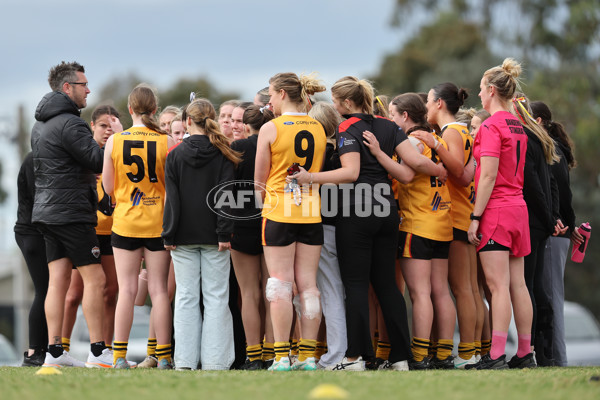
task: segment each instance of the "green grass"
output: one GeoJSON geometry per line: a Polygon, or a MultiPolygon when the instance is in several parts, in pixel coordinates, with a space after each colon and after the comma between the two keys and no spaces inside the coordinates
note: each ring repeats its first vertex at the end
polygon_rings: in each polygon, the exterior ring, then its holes
{"type": "Polygon", "coordinates": [[[0,368],[0,400],[23,399],[48,400],[59,399],[112,400],[121,399],[134,400],[271,399],[282,400],[309,399],[308,393],[316,386],[323,383],[335,384],[350,393],[347,399],[376,400],[401,399],[453,400],[488,399],[512,400],[521,399],[539,400],[570,399],[582,400],[600,399],[600,382],[589,378],[600,377],[600,367],[586,368],[549,368],[519,371],[441,371],[399,372],[389,371],[343,372],[326,371],[285,373],[226,371],[221,372],[201,371],[116,370],[62,369],[63,375],[35,375],[37,368],[6,368],[0,368]]]}

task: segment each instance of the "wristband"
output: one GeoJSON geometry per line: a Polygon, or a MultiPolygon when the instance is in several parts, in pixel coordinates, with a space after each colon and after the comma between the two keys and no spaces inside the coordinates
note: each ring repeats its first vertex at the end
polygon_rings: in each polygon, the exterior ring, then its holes
{"type": "Polygon", "coordinates": [[[479,221],[481,220],[481,216],[475,216],[472,212],[470,215],[470,220],[474,221],[473,220],[479,221]]]}

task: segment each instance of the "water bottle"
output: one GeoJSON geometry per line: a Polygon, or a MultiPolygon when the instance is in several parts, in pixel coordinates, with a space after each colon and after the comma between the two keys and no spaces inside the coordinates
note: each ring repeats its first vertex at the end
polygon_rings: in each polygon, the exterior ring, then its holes
{"type": "Polygon", "coordinates": [[[571,258],[572,262],[580,263],[583,261],[585,254],[586,249],[591,236],[591,228],[590,224],[586,222],[581,224],[578,231],[583,237],[583,242],[578,246],[573,246],[571,258]]]}

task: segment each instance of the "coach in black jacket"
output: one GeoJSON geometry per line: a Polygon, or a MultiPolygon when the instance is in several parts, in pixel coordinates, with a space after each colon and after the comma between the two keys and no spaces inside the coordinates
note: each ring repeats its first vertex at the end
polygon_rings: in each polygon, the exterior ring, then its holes
{"type": "Polygon", "coordinates": [[[77,63],[61,63],[50,70],[48,81],[53,91],[42,98],[36,110],[36,122],[32,131],[32,145],[35,180],[35,196],[32,214],[32,220],[44,236],[49,272],[49,285],[45,306],[48,326],[49,344],[45,364],[53,366],[84,366],[83,362],[73,359],[62,347],[62,329],[64,305],[73,266],[78,268],[84,284],[83,309],[89,329],[91,348],[86,364],[90,367],[112,365],[112,357],[102,341],[104,273],[100,263],[100,250],[95,232],[97,195],[95,189],[95,174],[102,172],[103,152],[94,140],[91,130],[80,116],[80,109],[86,107],[89,90],[84,67],[77,63]]]}

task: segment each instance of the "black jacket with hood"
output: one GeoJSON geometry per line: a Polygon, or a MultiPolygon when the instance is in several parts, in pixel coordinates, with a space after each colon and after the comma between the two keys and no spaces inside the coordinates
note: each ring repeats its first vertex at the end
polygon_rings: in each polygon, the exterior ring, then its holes
{"type": "Polygon", "coordinates": [[[170,152],[167,158],[165,171],[166,197],[162,237],[165,245],[216,245],[220,242],[230,242],[233,229],[233,220],[213,211],[215,204],[215,196],[209,194],[213,188],[222,183],[233,181],[234,177],[234,164],[229,160],[214,146],[210,142],[209,138],[204,135],[192,135],[170,152]]]}
{"type": "Polygon", "coordinates": [[[80,118],[80,111],[74,101],[62,92],[52,92],[45,95],[36,109],[35,117],[37,121],[32,128],[31,141],[35,179],[35,196],[32,213],[32,222],[53,225],[61,225],[75,223],[88,223],[96,225],[97,221],[96,211],[97,207],[96,178],[95,174],[102,172],[103,158],[103,151],[95,141],[91,130],[85,121],[80,118]]]}

